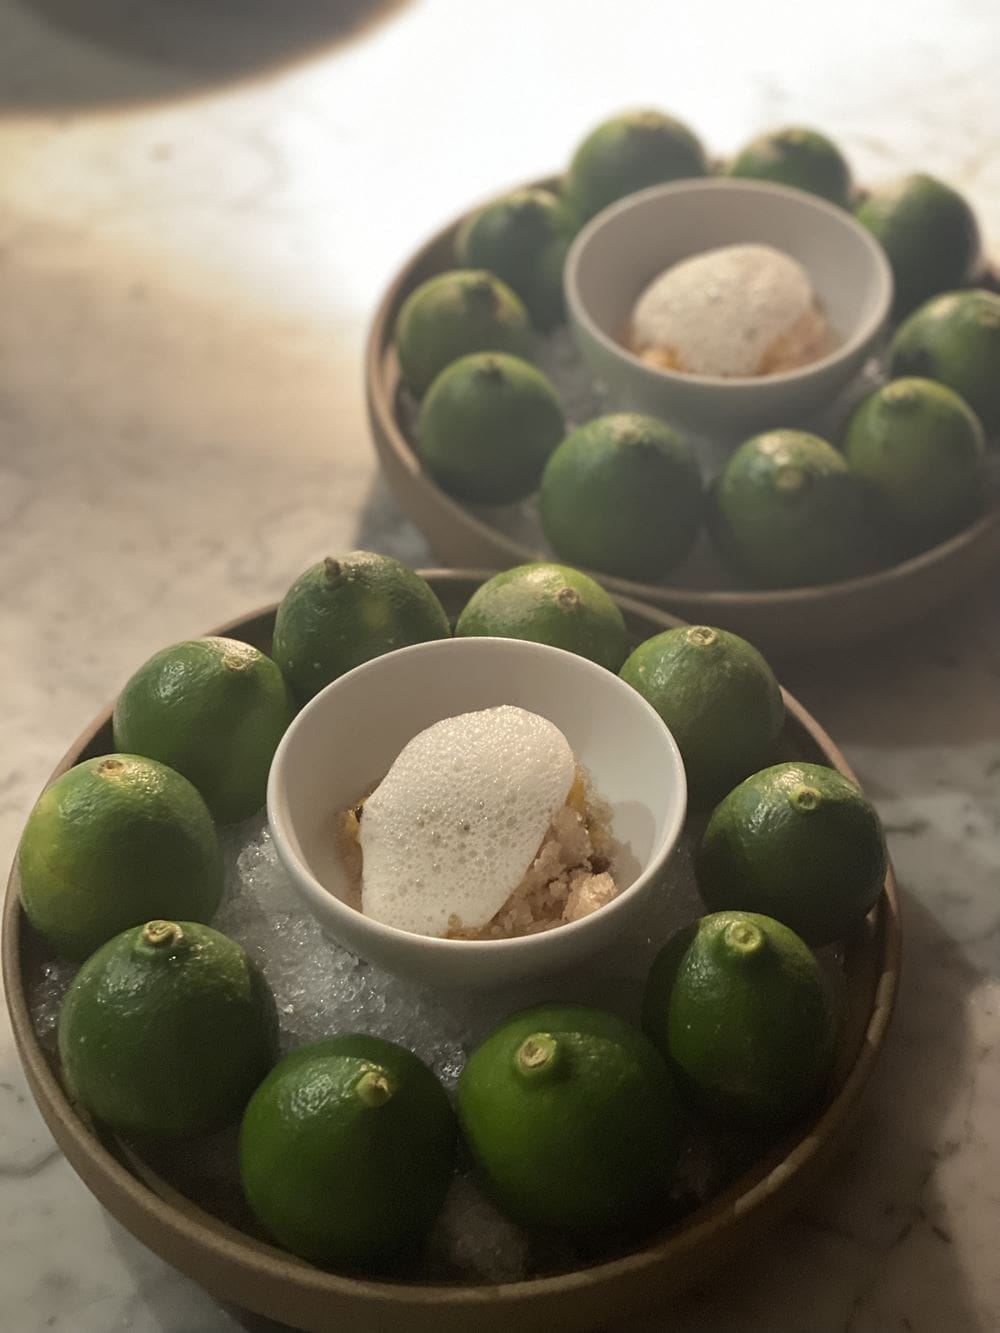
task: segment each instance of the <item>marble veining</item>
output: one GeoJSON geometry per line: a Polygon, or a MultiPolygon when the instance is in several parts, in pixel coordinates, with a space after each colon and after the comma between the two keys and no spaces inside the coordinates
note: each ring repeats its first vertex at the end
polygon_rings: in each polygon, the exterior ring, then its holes
{"type": "MultiPolygon", "coordinates": [[[[102,1],[79,10],[61,0],[0,0],[0,609],[5,763],[0,774],[0,849],[8,862],[35,794],[70,741],[150,652],[278,597],[298,572],[325,552],[363,544],[421,564],[429,552],[377,479],[364,418],[360,352],[374,301],[403,256],[429,231],[482,194],[559,166],[584,129],[615,108],[647,101],[677,111],[723,154],[763,127],[787,120],[816,124],[838,137],[864,181],[922,167],[967,191],[995,254],[1000,252],[1000,130],[995,71],[1000,12],[986,0],[810,6],[775,0],[766,9],[729,0],[680,9],[652,1],[458,6],[451,0],[346,5],[341,27],[310,4],[284,33],[257,11],[244,23],[233,8],[102,1]],[[235,45],[221,57],[228,21],[235,45]]],[[[672,1330],[756,1333],[987,1333],[1000,1327],[1000,1060],[1000,604],[994,587],[974,593],[931,624],[787,673],[788,682],[842,746],[884,815],[903,893],[905,961],[896,1020],[846,1151],[811,1199],[734,1265],[675,1303],[672,1330]]],[[[4,1019],[0,1029],[0,1325],[1,1333],[224,1333],[238,1320],[139,1245],[102,1211],[56,1150],[29,1097],[4,1019]]],[[[663,1329],[659,1314],[628,1329],[663,1329]]]]}

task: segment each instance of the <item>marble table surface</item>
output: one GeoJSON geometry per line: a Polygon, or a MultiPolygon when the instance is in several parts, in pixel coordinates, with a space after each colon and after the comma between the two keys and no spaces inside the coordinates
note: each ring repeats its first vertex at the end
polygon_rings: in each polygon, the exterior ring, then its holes
{"type": "MultiPolygon", "coordinates": [[[[837,135],[866,181],[921,167],[953,181],[972,199],[994,251],[1000,250],[1000,11],[993,0],[846,0],[820,8],[788,0],[667,6],[659,0],[531,0],[238,3],[233,0],[0,0],[0,647],[4,765],[0,773],[0,860],[9,861],[33,797],[72,738],[151,651],[277,598],[300,570],[326,552],[361,544],[421,563],[429,552],[379,483],[364,421],[360,359],[365,326],[379,292],[406,251],[445,218],[499,186],[558,168],[585,127],[624,105],[659,104],[692,122],[717,153],[778,122],[812,123],[837,135]]],[[[791,671],[789,682],[843,746],[883,813],[903,888],[906,962],[896,1020],[849,1147],[822,1188],[793,1218],[757,1243],[747,1263],[686,1295],[668,1315],[673,1330],[972,1333],[1000,1328],[1000,982],[1000,608],[995,590],[981,590],[931,623],[887,641],[791,671]]],[[[28,1096],[4,1019],[0,1048],[0,1331],[223,1333],[238,1320],[149,1253],[104,1213],[59,1155],[28,1096]]]]}

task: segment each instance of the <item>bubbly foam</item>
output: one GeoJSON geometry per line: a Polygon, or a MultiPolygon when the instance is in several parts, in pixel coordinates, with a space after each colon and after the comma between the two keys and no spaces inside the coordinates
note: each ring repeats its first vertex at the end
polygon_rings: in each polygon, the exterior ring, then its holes
{"type": "Polygon", "coordinates": [[[782,358],[802,362],[815,357],[813,342],[826,334],[825,324],[815,310],[815,296],[804,267],[787,255],[767,245],[744,244],[715,248],[673,265],[647,287],[635,305],[631,330],[635,351],[672,359],[675,369],[697,374],[725,376],[747,376],[762,373],[779,350],[782,358]]]}
{"type": "Polygon", "coordinates": [[[563,733],[548,720],[515,706],[501,706],[442,720],[414,737],[404,748],[379,786],[366,802],[359,829],[363,858],[362,906],[365,913],[378,921],[414,933],[442,937],[454,928],[480,929],[498,912],[525,875],[557,811],[565,803],[575,776],[575,759],[563,733]]]}

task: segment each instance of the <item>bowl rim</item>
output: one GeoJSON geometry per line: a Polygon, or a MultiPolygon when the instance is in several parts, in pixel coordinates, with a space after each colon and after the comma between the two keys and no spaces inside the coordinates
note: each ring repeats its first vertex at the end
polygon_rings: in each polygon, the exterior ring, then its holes
{"type": "MultiPolygon", "coordinates": [[[[147,1246],[223,1299],[240,1300],[245,1289],[261,1288],[260,1280],[288,1287],[318,1310],[331,1298],[364,1302],[371,1311],[392,1311],[394,1301],[414,1314],[442,1307],[454,1316],[498,1306],[516,1319],[520,1303],[553,1301],[584,1292],[596,1274],[619,1290],[642,1281],[673,1253],[687,1262],[728,1225],[754,1215],[764,1220],[796,1184],[807,1185],[847,1125],[884,1043],[898,990],[901,955],[901,935],[898,890],[890,861],[876,917],[879,959],[871,1012],[857,1043],[857,1053],[840,1086],[805,1133],[800,1126],[779,1140],[769,1156],[683,1220],[660,1233],[652,1244],[594,1266],[501,1285],[389,1283],[320,1270],[222,1220],[181,1195],[165,1197],[129,1168],[71,1104],[34,1031],[20,961],[26,922],[17,892],[16,859],[6,885],[1,946],[4,985],[16,1046],[33,1095],[48,1126],[77,1173],[105,1206],[147,1246]]],[[[827,733],[792,695],[783,690],[787,716],[824,752],[830,764],[851,778],[854,773],[827,733]]],[[[62,757],[48,781],[70,768],[112,718],[110,705],[87,726],[62,757]]],[[[221,625],[214,633],[225,637],[252,633],[252,626],[273,623],[274,604],[221,625]]],[[[622,610],[671,628],[682,622],[661,608],[617,596],[622,610]]],[[[423,569],[423,576],[454,587],[488,577],[492,571],[423,569]]],[[[268,1314],[259,1299],[254,1308],[268,1314]]]]}
{"type": "MultiPolygon", "coordinates": [[[[890,317],[894,290],[892,271],[884,249],[850,212],[805,190],[769,182],[723,176],[688,178],[649,187],[628,195],[607,206],[587,222],[573,240],[566,256],[562,285],[571,319],[606,352],[642,374],[653,383],[710,390],[725,394],[740,392],[764,395],[768,391],[805,384],[854,359],[879,335],[890,317]],[[673,371],[649,364],[609,334],[594,320],[580,290],[579,272],[589,246],[608,228],[616,225],[620,218],[638,209],[649,208],[662,201],[703,193],[768,197],[828,217],[856,239],[872,261],[876,271],[877,299],[873,310],[844,341],[822,357],[794,369],[767,375],[722,376],[673,371]]],[[[696,251],[689,259],[706,251],[696,251]]]]}
{"type": "Polygon", "coordinates": [[[470,963],[507,956],[512,963],[552,953],[558,946],[553,940],[572,940],[588,934],[601,935],[604,923],[628,910],[634,899],[647,891],[674,854],[686,821],[688,800],[686,773],[676,739],[654,708],[614,672],[574,653],[547,644],[493,636],[472,636],[428,641],[395,650],[357,666],[322,689],[295,716],[279,742],[269,772],[266,803],[267,820],[279,856],[295,884],[296,890],[312,914],[321,920],[319,913],[348,922],[353,930],[430,958],[459,958],[470,963]],[[449,651],[444,645],[462,644],[470,656],[500,651],[511,657],[565,659],[570,667],[617,694],[633,696],[653,732],[662,739],[664,753],[669,756],[674,798],[672,819],[667,821],[646,865],[633,881],[602,908],[578,920],[535,934],[498,939],[471,940],[433,937],[408,931],[368,917],[342,900],[322,884],[295,848],[287,811],[282,806],[289,753],[299,732],[309,725],[310,714],[325,706],[325,701],[366,676],[403,669],[408,661],[449,651]]]}

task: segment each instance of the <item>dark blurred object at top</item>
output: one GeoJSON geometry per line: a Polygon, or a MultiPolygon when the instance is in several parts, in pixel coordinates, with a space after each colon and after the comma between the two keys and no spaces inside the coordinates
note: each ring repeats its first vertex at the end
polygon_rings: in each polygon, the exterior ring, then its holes
{"type": "Polygon", "coordinates": [[[408,0],[0,0],[0,110],[59,109],[164,100],[210,90],[214,85],[243,79],[308,57],[312,53],[355,38],[404,7],[408,0]]]}

